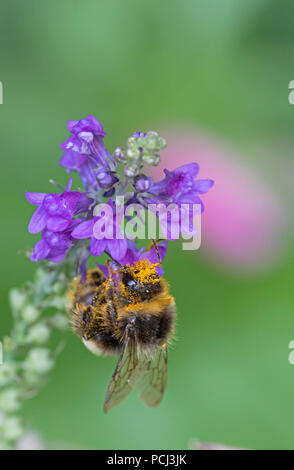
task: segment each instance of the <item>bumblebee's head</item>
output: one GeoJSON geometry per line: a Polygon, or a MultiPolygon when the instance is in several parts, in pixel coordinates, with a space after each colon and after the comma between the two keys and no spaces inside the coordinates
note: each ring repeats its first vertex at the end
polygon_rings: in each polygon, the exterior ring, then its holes
{"type": "Polygon", "coordinates": [[[156,269],[159,265],[156,263],[152,264],[147,260],[143,259],[131,266],[126,266],[121,272],[121,278],[120,289],[122,294],[132,302],[139,302],[148,300],[161,291],[161,278],[156,274],[156,269]]]}

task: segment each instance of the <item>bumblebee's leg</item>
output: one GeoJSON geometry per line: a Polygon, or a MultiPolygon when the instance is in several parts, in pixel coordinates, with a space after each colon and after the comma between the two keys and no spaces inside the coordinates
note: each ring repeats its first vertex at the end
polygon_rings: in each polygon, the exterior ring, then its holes
{"type": "Polygon", "coordinates": [[[115,291],[115,287],[113,277],[113,273],[111,269],[110,262],[108,259],[106,262],[109,272],[109,276],[108,281],[109,283],[109,287],[107,295],[108,301],[108,310],[110,314],[110,320],[114,327],[115,324],[116,318],[116,310],[114,302],[114,299],[116,295],[115,291]]]}
{"type": "Polygon", "coordinates": [[[100,285],[97,289],[92,300],[91,304],[92,306],[96,306],[97,302],[100,300],[101,296],[101,294],[103,291],[104,286],[102,286],[100,285]]]}

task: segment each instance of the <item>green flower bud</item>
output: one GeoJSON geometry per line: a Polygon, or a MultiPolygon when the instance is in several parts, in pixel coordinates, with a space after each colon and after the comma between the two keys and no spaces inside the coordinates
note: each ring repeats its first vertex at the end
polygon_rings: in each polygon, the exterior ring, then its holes
{"type": "Polygon", "coordinates": [[[165,148],[167,144],[165,139],[159,136],[157,132],[153,131],[149,131],[146,135],[142,133],[137,132],[132,136],[128,139],[127,143],[126,158],[130,161],[130,164],[127,163],[127,169],[125,169],[125,175],[129,177],[133,177],[137,175],[139,171],[134,167],[137,166],[139,170],[142,166],[142,161],[146,164],[155,166],[159,164],[160,158],[158,152],[164,148],[165,148]]]}
{"type": "Polygon", "coordinates": [[[59,310],[65,310],[67,302],[67,299],[65,295],[63,296],[61,296],[55,297],[51,304],[51,305],[55,307],[59,310]]]}
{"type": "Polygon", "coordinates": [[[146,142],[147,144],[146,139],[145,137],[138,137],[137,140],[137,145],[138,147],[143,149],[143,150],[147,147],[146,142]]]}
{"type": "Polygon", "coordinates": [[[34,322],[39,317],[40,313],[40,312],[37,308],[30,304],[23,309],[22,313],[22,317],[26,323],[30,324],[34,322]]]}
{"type": "Polygon", "coordinates": [[[140,151],[139,148],[133,147],[129,148],[128,147],[126,154],[128,159],[135,160],[139,159],[140,155],[140,151]]]}
{"type": "Polygon", "coordinates": [[[119,147],[114,151],[113,156],[118,162],[122,162],[125,161],[126,157],[125,151],[121,148],[119,147]]]}
{"type": "Polygon", "coordinates": [[[9,299],[11,306],[13,310],[17,311],[21,310],[24,306],[27,300],[27,296],[22,290],[15,288],[13,289],[11,289],[9,293],[9,299]]]}
{"type": "Polygon", "coordinates": [[[162,149],[166,148],[167,144],[167,143],[166,139],[165,139],[161,137],[160,136],[158,141],[159,145],[159,150],[163,150],[162,149]]]}
{"type": "Polygon", "coordinates": [[[12,338],[8,336],[5,336],[3,342],[3,350],[6,352],[11,352],[13,349],[15,345],[15,344],[12,338]]]}
{"type": "Polygon", "coordinates": [[[64,290],[64,287],[62,283],[60,282],[55,282],[57,283],[53,284],[52,289],[55,294],[62,294],[64,290]]]}
{"type": "Polygon", "coordinates": [[[35,276],[37,281],[41,283],[45,283],[46,284],[48,278],[48,274],[43,268],[39,268],[38,270],[37,268],[36,274],[35,276]]]}
{"type": "Polygon", "coordinates": [[[56,328],[62,330],[68,329],[69,325],[69,323],[68,319],[64,314],[60,313],[57,313],[50,318],[50,323],[53,328],[56,328]]]}
{"type": "Polygon", "coordinates": [[[0,365],[0,387],[6,385],[11,381],[14,376],[14,372],[13,367],[9,364],[5,364],[0,365]]]}
{"type": "Polygon", "coordinates": [[[158,150],[159,148],[159,135],[158,133],[153,131],[149,131],[146,136],[147,148],[150,150],[158,150]]]}
{"type": "Polygon", "coordinates": [[[23,433],[23,430],[19,418],[15,417],[4,417],[2,424],[2,432],[4,439],[10,441],[19,439],[23,433]]]}
{"type": "Polygon", "coordinates": [[[28,371],[24,371],[23,376],[24,382],[30,387],[39,387],[40,385],[40,377],[39,373],[35,372],[28,371]]]}
{"type": "Polygon", "coordinates": [[[127,165],[129,166],[125,167],[124,172],[125,176],[132,178],[138,175],[139,174],[139,170],[138,166],[134,165],[127,165]]]}
{"type": "Polygon", "coordinates": [[[160,159],[159,155],[150,153],[143,155],[143,162],[148,165],[157,166],[159,163],[160,159]]]}
{"type": "Polygon", "coordinates": [[[8,412],[12,412],[17,410],[20,408],[20,404],[19,393],[16,389],[10,388],[11,389],[4,390],[0,395],[0,409],[3,411],[8,412]]]}
{"type": "Polygon", "coordinates": [[[24,363],[24,369],[31,373],[36,373],[45,374],[54,367],[54,360],[50,356],[50,351],[45,348],[36,348],[29,351],[27,358],[24,363]]]}
{"type": "Polygon", "coordinates": [[[42,323],[38,323],[30,328],[27,338],[28,342],[38,344],[42,344],[46,342],[49,338],[50,334],[50,330],[46,324],[42,323]]]}
{"type": "Polygon", "coordinates": [[[137,146],[137,138],[132,136],[127,140],[127,146],[132,148],[136,148],[137,146]]]}

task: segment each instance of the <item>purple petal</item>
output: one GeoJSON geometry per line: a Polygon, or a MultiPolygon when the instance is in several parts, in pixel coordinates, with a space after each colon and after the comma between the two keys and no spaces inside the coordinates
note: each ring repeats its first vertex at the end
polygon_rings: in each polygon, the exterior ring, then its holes
{"type": "Polygon", "coordinates": [[[68,231],[69,231],[76,225],[82,222],[82,219],[77,218],[72,220],[71,220],[70,224],[67,230],[68,231]]]}
{"type": "Polygon", "coordinates": [[[69,192],[72,186],[73,179],[71,176],[70,178],[67,185],[65,191],[67,192],[68,190],[69,192]]]}
{"type": "MultiPolygon", "coordinates": [[[[157,263],[159,262],[157,254],[155,249],[154,246],[151,249],[146,252],[142,254],[141,258],[149,260],[152,264],[157,263]]],[[[161,242],[157,245],[161,261],[163,261],[166,255],[167,249],[167,241],[162,241],[164,242],[161,242]]]]}
{"type": "Polygon", "coordinates": [[[86,212],[89,208],[89,206],[93,203],[93,199],[89,198],[86,194],[82,193],[80,198],[78,201],[76,208],[76,214],[83,213],[81,212],[86,212]]]}
{"type": "Polygon", "coordinates": [[[26,192],[26,197],[28,201],[32,204],[37,205],[41,205],[43,201],[45,196],[46,196],[46,193],[32,192],[26,192]]]}
{"type": "Polygon", "coordinates": [[[78,138],[83,141],[87,144],[91,143],[92,142],[94,138],[94,134],[90,131],[82,131],[78,133],[78,138]]]}
{"type": "Polygon", "coordinates": [[[81,179],[86,189],[89,184],[95,188],[98,185],[95,172],[94,171],[96,164],[89,159],[87,159],[87,160],[78,170],[81,179]]]}
{"type": "Polygon", "coordinates": [[[87,161],[88,157],[85,155],[75,151],[66,151],[62,156],[59,162],[59,165],[67,168],[71,170],[79,170],[87,161]]]}
{"type": "Polygon", "coordinates": [[[81,193],[78,191],[68,191],[66,190],[62,195],[61,201],[63,201],[61,203],[64,209],[69,212],[69,213],[72,217],[75,213],[75,210],[79,200],[81,197],[81,193]]]}
{"type": "Polygon", "coordinates": [[[194,190],[201,194],[208,192],[209,189],[214,185],[214,181],[210,179],[201,179],[193,182],[193,190],[194,190]]]}
{"type": "Polygon", "coordinates": [[[167,251],[168,245],[167,241],[162,241],[164,242],[159,243],[158,248],[160,254],[161,260],[162,261],[163,261],[166,255],[167,251]]]}
{"type": "Polygon", "coordinates": [[[47,221],[47,229],[53,232],[60,232],[66,230],[69,226],[71,222],[71,221],[62,217],[49,217],[47,221]]]}
{"type": "Polygon", "coordinates": [[[76,272],[80,272],[82,282],[85,282],[86,278],[87,270],[87,266],[88,256],[86,256],[80,264],[77,264],[78,271],[76,272]]]}
{"type": "Polygon", "coordinates": [[[149,189],[148,192],[152,194],[154,193],[156,193],[154,194],[163,192],[166,190],[166,186],[168,181],[168,179],[166,176],[164,179],[158,182],[154,182],[149,189]]]}
{"type": "Polygon", "coordinates": [[[54,254],[54,252],[50,253],[47,257],[48,260],[52,262],[59,262],[63,260],[66,255],[67,251],[62,252],[57,254],[54,254]]]}
{"type": "Polygon", "coordinates": [[[162,267],[161,266],[157,266],[156,268],[156,272],[159,277],[162,277],[164,275],[164,271],[162,267]]]}
{"type": "Polygon", "coordinates": [[[94,219],[93,219],[80,223],[72,232],[72,237],[78,239],[82,239],[89,238],[93,236],[93,230],[95,222],[94,219]]]}
{"type": "Polygon", "coordinates": [[[90,251],[93,256],[99,256],[105,251],[106,247],[106,240],[104,239],[98,240],[92,236],[90,246],[90,251]]]}
{"type": "Polygon", "coordinates": [[[108,278],[109,276],[109,271],[107,266],[96,263],[97,267],[101,270],[105,277],[108,278]]]}
{"type": "Polygon", "coordinates": [[[124,257],[120,259],[121,264],[124,265],[132,265],[136,262],[138,261],[138,257],[136,255],[132,250],[128,248],[124,257]]]}
{"type": "Polygon", "coordinates": [[[33,251],[32,251],[30,259],[34,262],[38,261],[38,260],[46,258],[50,250],[49,246],[48,246],[44,240],[39,240],[34,247],[33,251]]]}
{"type": "Polygon", "coordinates": [[[199,165],[196,163],[191,163],[179,167],[172,171],[172,173],[177,174],[183,173],[187,174],[192,178],[196,177],[199,171],[199,165]]]}
{"type": "Polygon", "coordinates": [[[81,148],[82,146],[80,140],[74,136],[72,136],[70,137],[60,145],[60,147],[62,150],[69,151],[81,152],[81,148]]]}
{"type": "Polygon", "coordinates": [[[126,239],[117,239],[109,240],[108,238],[107,243],[107,247],[110,254],[112,258],[119,261],[125,257],[127,250],[127,243],[126,239]]]}
{"type": "Polygon", "coordinates": [[[45,228],[47,219],[47,214],[45,208],[41,205],[35,212],[32,217],[28,226],[28,229],[29,233],[37,233],[41,231],[45,228]]]}
{"type": "Polygon", "coordinates": [[[95,116],[89,115],[86,119],[91,126],[91,128],[93,131],[94,132],[104,136],[107,135],[103,130],[103,126],[102,125],[95,116]]]}
{"type": "Polygon", "coordinates": [[[103,130],[102,124],[98,121],[96,117],[90,115],[85,118],[84,118],[79,121],[69,121],[68,125],[69,131],[77,135],[81,132],[92,132],[95,134],[104,136],[106,134],[103,130]]]}
{"type": "Polygon", "coordinates": [[[137,248],[136,243],[130,240],[127,240],[127,249],[126,254],[123,259],[122,257],[119,262],[123,265],[132,265],[136,262],[141,258],[141,254],[144,252],[145,248],[146,247],[142,247],[139,251],[137,248]]]}
{"type": "Polygon", "coordinates": [[[78,122],[77,120],[69,120],[67,123],[68,130],[71,132],[72,132],[75,125],[79,123],[78,122]]]}
{"type": "Polygon", "coordinates": [[[185,193],[176,198],[176,203],[179,204],[199,204],[201,207],[201,212],[203,212],[204,208],[204,206],[201,200],[197,194],[193,191],[189,191],[188,193],[185,193]]]}
{"type": "Polygon", "coordinates": [[[98,136],[100,137],[96,137],[94,144],[93,142],[93,147],[91,147],[92,153],[94,158],[99,165],[100,162],[104,168],[108,168],[109,166],[108,159],[114,163],[114,161],[111,155],[107,149],[103,141],[103,136],[98,136]]]}

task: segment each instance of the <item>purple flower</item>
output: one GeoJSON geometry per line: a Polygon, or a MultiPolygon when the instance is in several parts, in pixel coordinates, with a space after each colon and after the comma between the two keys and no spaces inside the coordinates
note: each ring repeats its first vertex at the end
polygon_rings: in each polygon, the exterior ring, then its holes
{"type": "Polygon", "coordinates": [[[45,228],[42,233],[42,239],[37,242],[32,252],[31,257],[31,261],[35,262],[42,259],[46,259],[53,262],[59,262],[63,260],[74,241],[71,235],[72,230],[75,225],[81,220],[75,219],[70,225],[67,229],[61,232],[54,232],[45,228]]]}
{"type": "Polygon", "coordinates": [[[28,230],[31,233],[37,233],[46,229],[52,232],[61,232],[67,229],[71,226],[73,216],[88,209],[92,201],[91,199],[87,197],[79,191],[70,191],[72,179],[70,179],[66,189],[62,194],[52,194],[29,192],[26,193],[27,200],[31,203],[38,206],[29,223],[28,230]]]}
{"type": "Polygon", "coordinates": [[[68,128],[72,135],[67,140],[61,144],[61,149],[66,150],[71,150],[79,153],[88,155],[93,154],[97,162],[108,166],[107,159],[108,153],[103,144],[102,154],[97,153],[99,146],[103,141],[104,136],[107,135],[103,130],[102,124],[93,116],[89,116],[79,121],[73,120],[68,121],[68,128]]]}
{"type": "Polygon", "coordinates": [[[66,151],[61,158],[60,165],[66,167],[68,172],[76,170],[79,174],[85,187],[89,185],[95,188],[97,185],[95,170],[98,165],[102,165],[105,169],[109,168],[114,169],[116,164],[104,144],[103,139],[106,134],[103,130],[102,124],[93,116],[89,116],[79,121],[72,120],[68,122],[68,128],[72,135],[66,141],[61,144],[61,148],[66,151]]]}
{"type": "Polygon", "coordinates": [[[199,165],[195,162],[190,164],[184,165],[172,171],[165,169],[164,171],[166,176],[162,181],[153,184],[150,192],[158,194],[158,196],[166,200],[180,204],[183,203],[200,204],[203,210],[204,207],[199,195],[207,192],[213,185],[214,181],[210,179],[206,179],[194,180],[199,171],[199,165]]]}
{"type": "Polygon", "coordinates": [[[85,239],[90,238],[90,251],[93,256],[99,256],[106,251],[108,252],[113,259],[119,261],[125,256],[127,249],[127,241],[122,233],[121,234],[120,224],[116,213],[115,213],[113,201],[109,200],[104,206],[100,212],[100,214],[89,220],[83,222],[76,227],[72,232],[72,236],[77,239],[85,239]],[[97,225],[99,225],[99,240],[97,237],[98,230],[97,225]]]}

